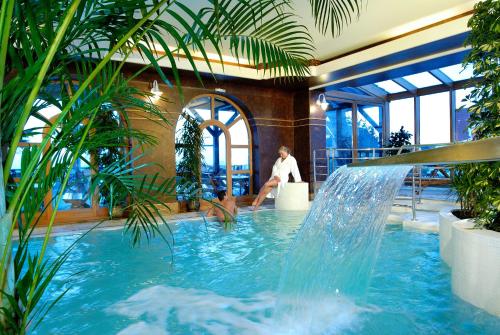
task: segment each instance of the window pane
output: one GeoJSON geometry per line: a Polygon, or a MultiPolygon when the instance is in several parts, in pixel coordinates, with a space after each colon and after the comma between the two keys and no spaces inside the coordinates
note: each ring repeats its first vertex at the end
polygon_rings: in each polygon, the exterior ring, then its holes
{"type": "Polygon", "coordinates": [[[422,96],[420,98],[420,144],[445,143],[450,142],[450,106],[449,91],[440,93],[422,96]]]}
{"type": "Polygon", "coordinates": [[[468,124],[469,114],[467,108],[473,105],[467,101],[463,101],[468,94],[474,89],[472,88],[467,88],[455,91],[456,104],[455,119],[455,141],[464,141],[473,139],[471,129],[469,129],[468,124]]]}
{"type": "Polygon", "coordinates": [[[410,140],[411,143],[414,144],[414,134],[415,130],[414,123],[414,98],[408,98],[406,99],[394,100],[390,102],[389,110],[390,128],[390,132],[399,132],[400,128],[402,127],[413,135],[410,140]]]}
{"type": "Polygon", "coordinates": [[[231,138],[231,144],[234,145],[247,145],[249,144],[248,139],[248,133],[247,128],[245,122],[241,119],[233,125],[229,130],[231,138]]]}
{"type": "Polygon", "coordinates": [[[215,109],[214,113],[215,115],[215,119],[216,119],[227,125],[234,121],[239,115],[239,114],[235,107],[231,104],[224,100],[215,98],[215,109]]]}
{"type": "Polygon", "coordinates": [[[216,191],[222,189],[226,189],[226,141],[224,133],[219,127],[211,126],[203,130],[203,135],[205,140],[202,152],[204,163],[202,169],[202,186],[204,195],[211,197],[216,197],[216,191]]]}
{"type": "MultiPolygon", "coordinates": [[[[205,128],[202,133],[203,138],[204,142],[203,142],[205,146],[212,146],[214,141],[213,138],[213,133],[214,129],[211,125],[210,127],[205,128]]],[[[217,129],[220,129],[216,127],[214,127],[217,129]]]]}
{"type": "Polygon", "coordinates": [[[231,152],[232,169],[233,171],[242,170],[248,170],[249,168],[249,149],[247,148],[233,148],[232,147],[231,152]]]}
{"type": "Polygon", "coordinates": [[[358,105],[357,118],[358,144],[358,148],[367,148],[380,147],[382,143],[382,108],[379,106],[362,105],[358,105]]]}
{"type": "Polygon", "coordinates": [[[404,88],[393,81],[391,80],[386,80],[388,81],[384,81],[376,83],[374,84],[376,85],[387,92],[388,93],[392,94],[393,93],[397,93],[406,91],[404,88]]]}
{"type": "Polygon", "coordinates": [[[199,122],[203,122],[203,121],[211,119],[211,101],[210,97],[203,97],[198,99],[193,100],[185,107],[184,111],[187,112],[199,122]]]}
{"type": "Polygon", "coordinates": [[[232,177],[232,190],[233,196],[239,196],[248,195],[250,192],[250,178],[249,174],[234,174],[232,177]]]}
{"type": "Polygon", "coordinates": [[[21,176],[21,164],[22,154],[24,147],[17,147],[16,150],[12,164],[11,171],[11,176],[14,178],[20,178],[21,176]]]}
{"type": "MultiPolygon", "coordinates": [[[[63,195],[62,200],[59,204],[58,210],[66,210],[86,208],[91,208],[91,200],[89,194],[91,179],[91,170],[88,164],[81,159],[77,159],[73,168],[70,173],[69,181],[63,195]]],[[[56,202],[57,200],[55,196],[61,191],[61,182],[57,180],[52,190],[54,199],[52,205],[55,209],[56,202]]],[[[91,156],[87,153],[83,154],[83,158],[89,161],[91,156]]]]}
{"type": "MultiPolygon", "coordinates": [[[[326,113],[326,145],[328,148],[351,149],[353,148],[352,128],[352,104],[348,103],[340,103],[332,101],[330,109],[326,113]]],[[[330,161],[330,166],[338,167],[352,162],[352,150],[341,150],[336,152],[336,158],[334,162],[330,161]]]]}
{"type": "Polygon", "coordinates": [[[455,91],[455,98],[456,108],[459,109],[464,108],[468,108],[473,105],[467,99],[466,101],[466,96],[467,96],[472,92],[473,88],[466,88],[464,89],[460,89],[455,91]]]}
{"type": "Polygon", "coordinates": [[[428,87],[430,86],[439,85],[443,83],[440,81],[428,72],[421,72],[423,73],[419,73],[403,77],[406,80],[418,88],[428,87]]]}
{"type": "Polygon", "coordinates": [[[462,65],[463,64],[458,64],[446,67],[440,69],[441,71],[454,81],[466,80],[472,78],[473,76],[473,70],[472,65],[468,64],[464,69],[462,65]]]}
{"type": "MultiPolygon", "coordinates": [[[[24,128],[24,135],[22,139],[23,142],[34,143],[42,143],[44,129],[46,126],[45,122],[33,116],[30,116],[24,128]]],[[[53,105],[48,105],[38,111],[40,115],[49,120],[61,112],[59,108],[53,105]]],[[[37,100],[34,105],[38,105],[47,104],[47,102],[41,100],[37,100]]]]}

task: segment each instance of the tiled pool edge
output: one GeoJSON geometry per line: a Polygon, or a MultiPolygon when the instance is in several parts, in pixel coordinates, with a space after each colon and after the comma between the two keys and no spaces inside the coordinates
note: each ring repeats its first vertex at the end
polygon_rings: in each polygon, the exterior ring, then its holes
{"type": "MultiPolygon", "coordinates": [[[[407,228],[420,230],[437,232],[439,230],[438,213],[446,209],[458,207],[454,203],[440,200],[432,200],[424,199],[423,203],[419,205],[417,212],[419,221],[413,224],[409,222],[411,217],[411,210],[409,207],[410,202],[399,201],[393,205],[391,212],[388,218],[388,224],[402,224],[407,228]]],[[[59,236],[84,233],[100,222],[98,221],[91,221],[87,222],[59,225],[54,225],[53,228],[52,236],[59,236]]],[[[202,217],[199,212],[186,213],[173,213],[167,215],[167,223],[173,225],[179,222],[199,221],[202,217]]],[[[115,220],[105,220],[95,229],[99,231],[122,229],[126,219],[117,219],[115,220]]],[[[32,236],[37,237],[44,236],[47,227],[40,227],[35,229],[32,236]]],[[[264,211],[275,210],[274,204],[264,204],[258,211],[264,211]]],[[[240,207],[240,214],[251,213],[252,211],[250,206],[240,207]]],[[[17,229],[14,232],[14,238],[17,239],[17,229]]],[[[216,218],[206,218],[208,222],[216,218]]]]}
{"type": "MultiPolygon", "coordinates": [[[[98,225],[95,229],[97,231],[106,231],[122,229],[127,219],[104,220],[100,223],[97,221],[92,221],[60,225],[53,225],[51,236],[55,237],[67,235],[80,234],[87,232],[95,226],[98,225]]],[[[194,212],[190,213],[178,213],[168,214],[166,218],[166,223],[173,226],[179,222],[183,222],[198,221],[203,219],[203,216],[198,212],[194,212]]],[[[32,237],[41,237],[45,235],[46,229],[48,227],[37,227],[33,232],[32,237]]],[[[246,207],[240,207],[239,213],[244,214],[253,213],[249,206],[246,207]]],[[[274,208],[267,205],[262,207],[256,212],[260,212],[274,210],[274,208]]],[[[18,232],[16,228],[13,234],[15,241],[18,237],[18,232]]],[[[204,217],[208,221],[216,221],[215,217],[204,217]]]]}

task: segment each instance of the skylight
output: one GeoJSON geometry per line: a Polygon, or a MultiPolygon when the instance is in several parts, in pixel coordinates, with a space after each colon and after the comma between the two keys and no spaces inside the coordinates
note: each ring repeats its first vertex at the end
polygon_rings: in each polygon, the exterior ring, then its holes
{"type": "Polygon", "coordinates": [[[443,83],[433,76],[428,72],[423,72],[419,73],[403,77],[406,80],[416,87],[420,88],[442,84],[443,83]]]}
{"type": "Polygon", "coordinates": [[[470,64],[464,69],[462,65],[463,64],[457,64],[451,66],[445,67],[440,69],[441,71],[454,81],[466,80],[471,78],[472,76],[473,78],[473,70],[471,65],[470,64]]]}
{"type": "Polygon", "coordinates": [[[404,88],[393,81],[391,80],[388,80],[384,81],[376,83],[374,84],[376,85],[387,92],[388,93],[392,94],[406,91],[404,88]]]}

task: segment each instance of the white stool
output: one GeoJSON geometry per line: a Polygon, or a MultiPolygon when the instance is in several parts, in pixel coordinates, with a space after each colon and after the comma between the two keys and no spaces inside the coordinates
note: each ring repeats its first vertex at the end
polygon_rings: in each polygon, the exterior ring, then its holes
{"type": "Polygon", "coordinates": [[[278,196],[275,200],[275,208],[278,210],[300,211],[304,211],[309,209],[309,184],[306,182],[299,182],[297,183],[287,183],[284,187],[280,192],[278,196]]]}

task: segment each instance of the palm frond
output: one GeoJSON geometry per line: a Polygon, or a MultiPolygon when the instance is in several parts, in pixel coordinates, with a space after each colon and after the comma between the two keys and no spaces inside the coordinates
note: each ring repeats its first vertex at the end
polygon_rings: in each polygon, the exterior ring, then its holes
{"type": "MultiPolygon", "coordinates": [[[[158,235],[165,240],[171,249],[173,246],[173,238],[169,238],[163,233],[159,223],[163,223],[165,227],[169,228],[162,210],[171,211],[166,203],[166,199],[175,197],[176,191],[175,178],[162,178],[159,173],[151,175],[140,174],[142,170],[152,165],[152,163],[139,163],[148,153],[134,154],[140,148],[136,147],[132,149],[129,157],[125,157],[113,163],[98,171],[94,178],[89,192],[92,193],[99,187],[104,184],[109,187],[112,186],[116,191],[126,195],[129,199],[129,203],[125,208],[128,212],[128,217],[125,224],[125,231],[131,233],[131,239],[133,244],[139,244],[144,237],[148,240],[158,235]]],[[[198,192],[195,188],[191,192],[198,192]]]]}
{"type": "MultiPolygon", "coordinates": [[[[245,58],[251,64],[274,77],[285,77],[290,78],[307,76],[309,72],[308,63],[313,57],[314,48],[312,40],[306,27],[298,23],[298,17],[294,14],[282,10],[283,6],[289,5],[288,1],[261,0],[256,2],[223,0],[224,1],[209,1],[213,6],[201,9],[199,13],[206,25],[208,32],[198,29],[197,34],[202,38],[208,35],[216,37],[218,41],[228,40],[231,53],[238,60],[245,58]]],[[[190,34],[187,38],[193,38],[190,34]]]]}
{"type": "Polygon", "coordinates": [[[309,0],[311,7],[313,17],[315,21],[316,28],[324,35],[330,30],[332,36],[338,36],[345,27],[351,23],[355,17],[359,17],[361,12],[361,8],[365,0],[309,0]]]}

